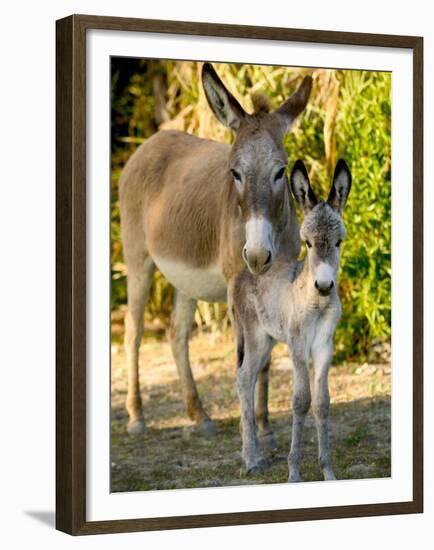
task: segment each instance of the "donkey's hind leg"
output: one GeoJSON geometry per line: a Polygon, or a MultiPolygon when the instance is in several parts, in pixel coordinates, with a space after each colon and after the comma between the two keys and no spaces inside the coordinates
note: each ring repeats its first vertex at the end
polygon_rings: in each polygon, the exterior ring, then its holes
{"type": "Polygon", "coordinates": [[[262,446],[271,450],[277,450],[277,441],[274,433],[269,424],[268,398],[269,390],[269,372],[271,359],[269,355],[264,362],[264,367],[260,370],[256,384],[255,405],[255,414],[259,440],[262,446]]]}
{"type": "Polygon", "coordinates": [[[172,351],[176,364],[181,384],[183,395],[187,408],[188,415],[198,426],[203,434],[208,437],[213,436],[216,430],[214,424],[205,411],[202,405],[193,376],[189,359],[189,338],[194,318],[194,314],[196,309],[197,301],[176,290],[169,334],[169,338],[172,351]]]}
{"type": "Polygon", "coordinates": [[[127,261],[128,273],[127,281],[128,293],[128,307],[125,322],[125,335],[124,342],[127,359],[128,379],[128,386],[126,406],[129,416],[128,430],[129,434],[139,434],[145,432],[145,424],[143,416],[139,377],[139,349],[144,330],[143,323],[143,317],[145,306],[148,301],[155,265],[150,256],[141,255],[136,261],[127,261]]]}

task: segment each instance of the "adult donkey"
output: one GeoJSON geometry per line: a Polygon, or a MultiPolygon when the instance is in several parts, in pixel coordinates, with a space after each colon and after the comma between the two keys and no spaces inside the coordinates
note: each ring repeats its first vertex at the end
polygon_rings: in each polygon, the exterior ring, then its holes
{"type": "MultiPolygon", "coordinates": [[[[189,415],[200,427],[205,435],[212,435],[215,429],[200,400],[189,362],[188,341],[198,300],[225,302],[235,276],[243,270],[245,262],[252,273],[258,275],[269,269],[281,238],[288,240],[287,247],[295,258],[299,255],[300,243],[294,205],[288,189],[285,171],[288,159],[281,141],[296,117],[304,110],[310,94],[313,79],[305,77],[299,88],[276,111],[269,113],[263,101],[256,113],[248,114],[226,88],[211,65],[205,62],[202,71],[202,82],[208,102],[218,120],[236,133],[233,145],[202,139],[181,131],[160,131],[139,147],[126,164],[120,182],[121,225],[124,256],[127,268],[128,308],[125,323],[125,344],[128,366],[128,389],[126,407],[129,414],[128,433],[142,433],[145,429],[139,383],[139,347],[143,332],[143,314],[149,295],[153,272],[157,267],[176,290],[169,337],[189,415]]],[[[264,364],[258,383],[258,427],[265,433],[269,432],[267,409],[268,364],[264,364]]]]}

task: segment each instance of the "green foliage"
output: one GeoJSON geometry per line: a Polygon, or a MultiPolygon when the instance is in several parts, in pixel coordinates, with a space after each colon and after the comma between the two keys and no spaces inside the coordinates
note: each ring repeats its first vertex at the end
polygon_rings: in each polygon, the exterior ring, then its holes
{"type": "Polygon", "coordinates": [[[349,434],[345,440],[346,445],[349,447],[357,447],[363,439],[367,436],[368,432],[366,426],[362,425],[358,426],[349,434]]]}
{"type": "MultiPolygon", "coordinates": [[[[315,83],[307,109],[284,140],[289,159],[289,170],[296,158],[301,158],[308,168],[314,189],[323,197],[327,196],[335,163],[338,158],[344,157],[353,173],[353,187],[344,215],[348,236],[342,247],[342,266],[340,278],[340,294],[343,305],[343,315],[336,334],[336,357],[340,360],[359,360],[369,357],[373,344],[389,341],[391,328],[391,74],[382,72],[291,68],[264,66],[216,64],[216,68],[226,84],[248,111],[252,109],[251,94],[260,91],[268,96],[274,109],[282,102],[306,74],[312,74],[315,83]]],[[[200,82],[200,64],[195,62],[153,61],[112,58],[112,307],[117,308],[126,302],[125,268],[122,258],[119,223],[118,182],[123,165],[138,145],[160,128],[174,128],[221,141],[231,141],[232,135],[215,118],[207,104],[200,82]]],[[[166,321],[171,308],[172,290],[161,275],[156,273],[148,316],[166,321]]],[[[224,306],[201,303],[196,318],[198,325],[216,329],[227,323],[224,306]]]]}

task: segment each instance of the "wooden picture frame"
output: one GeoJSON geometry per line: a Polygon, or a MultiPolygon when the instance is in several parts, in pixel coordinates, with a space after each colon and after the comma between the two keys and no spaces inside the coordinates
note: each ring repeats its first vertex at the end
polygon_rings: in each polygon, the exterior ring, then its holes
{"type": "Polygon", "coordinates": [[[56,151],[56,271],[56,528],[69,534],[76,535],[280,522],[417,513],[423,512],[423,39],[418,37],[217,24],[151,20],[81,15],[73,15],[56,22],[56,130],[57,134],[56,151]],[[282,41],[411,49],[413,59],[413,292],[413,498],[405,502],[259,511],[232,513],[99,521],[86,521],[86,232],[86,34],[90,29],[111,30],[145,33],[170,33],[231,38],[277,40],[282,41]]]}

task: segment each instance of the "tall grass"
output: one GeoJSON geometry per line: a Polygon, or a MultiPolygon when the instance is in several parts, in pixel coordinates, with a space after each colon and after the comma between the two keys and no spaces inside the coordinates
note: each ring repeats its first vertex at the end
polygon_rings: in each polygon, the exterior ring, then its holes
{"type": "MultiPolygon", "coordinates": [[[[348,235],[342,250],[342,268],[340,278],[340,291],[344,313],[336,335],[336,348],[339,359],[360,360],[372,356],[372,350],[390,339],[391,301],[391,74],[380,72],[294,68],[227,64],[216,64],[217,70],[228,87],[248,110],[252,110],[251,94],[259,91],[268,95],[273,107],[277,107],[297,85],[305,74],[312,74],[314,81],[313,90],[307,109],[284,140],[290,166],[299,157],[308,167],[313,187],[324,197],[328,191],[334,164],[339,157],[345,158],[353,173],[353,189],[344,215],[348,235]]],[[[160,128],[174,128],[217,140],[230,142],[234,137],[214,117],[207,103],[200,81],[201,64],[195,62],[130,60],[113,58],[112,63],[112,308],[117,309],[126,302],[125,269],[122,258],[119,223],[118,180],[123,166],[137,146],[160,128]]],[[[148,319],[158,318],[166,323],[170,312],[173,290],[158,272],[154,279],[151,302],[147,310],[148,319]]],[[[196,317],[198,326],[213,330],[225,328],[228,322],[224,305],[200,303],[196,317]]]]}

